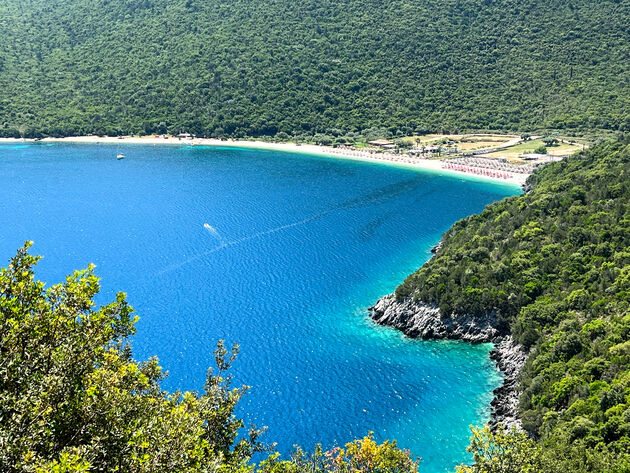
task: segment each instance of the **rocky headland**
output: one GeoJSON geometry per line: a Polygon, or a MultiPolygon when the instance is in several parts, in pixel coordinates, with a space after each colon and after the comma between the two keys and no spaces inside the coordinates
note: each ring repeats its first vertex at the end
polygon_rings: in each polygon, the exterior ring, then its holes
{"type": "Polygon", "coordinates": [[[376,323],[393,327],[401,331],[408,337],[431,340],[442,339],[460,340],[472,343],[482,343],[493,342],[495,346],[490,355],[504,376],[504,383],[493,392],[494,398],[491,404],[491,412],[490,427],[495,428],[500,424],[509,430],[513,427],[520,428],[520,421],[518,415],[518,402],[520,393],[518,379],[527,357],[523,348],[515,342],[509,334],[499,329],[499,324],[494,314],[490,313],[481,318],[468,315],[458,315],[444,316],[436,305],[416,301],[411,297],[398,301],[393,293],[380,298],[375,305],[369,309],[371,317],[376,323]]]}

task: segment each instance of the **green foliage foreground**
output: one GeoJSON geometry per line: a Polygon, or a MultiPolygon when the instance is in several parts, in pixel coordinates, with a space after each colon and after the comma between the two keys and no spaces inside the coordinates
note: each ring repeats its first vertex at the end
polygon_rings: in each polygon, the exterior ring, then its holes
{"type": "Polygon", "coordinates": [[[473,455],[474,462],[472,466],[461,466],[457,468],[457,473],[585,473],[589,472],[610,473],[625,473],[630,472],[630,457],[604,447],[595,449],[587,448],[580,444],[572,445],[553,443],[538,443],[521,432],[505,432],[501,427],[494,432],[486,427],[482,429],[474,429],[469,450],[473,455]]]}
{"type": "MultiPolygon", "coordinates": [[[[34,276],[34,267],[40,258],[28,253],[28,242],[0,273],[0,472],[55,472],[84,471],[117,472],[253,472],[252,455],[265,449],[258,439],[260,431],[251,428],[246,438],[236,438],[245,425],[233,412],[246,387],[232,387],[228,369],[236,354],[236,347],[230,352],[220,342],[215,352],[216,370],[209,370],[203,393],[183,392],[167,393],[159,387],[164,375],[156,359],[140,363],[132,359],[130,349],[125,341],[134,331],[135,317],[122,292],[118,294],[115,301],[97,309],[92,301],[100,288],[92,266],[69,276],[64,283],[45,288],[34,276]]],[[[377,445],[370,436],[333,451],[308,455],[298,451],[291,461],[282,461],[274,453],[258,467],[260,472],[333,472],[370,471],[388,473],[416,471],[417,464],[393,442],[377,445]]]]}

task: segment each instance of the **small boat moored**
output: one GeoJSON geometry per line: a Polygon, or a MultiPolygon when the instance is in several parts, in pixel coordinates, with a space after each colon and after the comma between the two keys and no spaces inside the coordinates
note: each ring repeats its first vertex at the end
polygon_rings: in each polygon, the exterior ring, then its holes
{"type": "Polygon", "coordinates": [[[120,160],[125,158],[125,155],[122,153],[118,153],[116,157],[119,161],[120,160]]]}

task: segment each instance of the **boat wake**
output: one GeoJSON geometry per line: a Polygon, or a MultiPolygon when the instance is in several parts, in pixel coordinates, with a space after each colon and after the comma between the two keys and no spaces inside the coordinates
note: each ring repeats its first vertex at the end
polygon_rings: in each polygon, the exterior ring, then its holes
{"type": "Polygon", "coordinates": [[[202,225],[212,236],[219,240],[220,244],[211,249],[191,257],[181,262],[169,266],[157,273],[159,275],[176,270],[192,262],[229,247],[235,246],[246,242],[255,239],[291,228],[307,224],[322,218],[335,211],[346,210],[382,202],[416,189],[420,185],[420,181],[413,179],[412,179],[385,186],[360,197],[350,199],[316,214],[300,220],[249,235],[230,241],[225,241],[214,227],[207,223],[202,225]]]}
{"type": "Polygon", "coordinates": [[[307,224],[315,220],[323,217],[336,209],[330,209],[320,213],[301,220],[262,231],[233,240],[229,241],[224,241],[214,227],[205,222],[203,226],[206,230],[220,241],[220,245],[185,260],[181,262],[167,267],[157,273],[160,275],[180,268],[203,257],[232,246],[238,245],[254,239],[259,238],[290,228],[307,224]]]}
{"type": "Polygon", "coordinates": [[[216,229],[207,223],[204,223],[204,227],[210,234],[216,238],[223,244],[225,243],[223,239],[220,235],[216,229]]]}

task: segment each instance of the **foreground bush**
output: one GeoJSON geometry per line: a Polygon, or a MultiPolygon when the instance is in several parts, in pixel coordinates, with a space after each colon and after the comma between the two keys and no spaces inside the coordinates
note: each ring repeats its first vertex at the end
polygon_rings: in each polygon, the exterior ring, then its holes
{"type": "MultiPolygon", "coordinates": [[[[93,299],[99,290],[99,282],[91,266],[68,277],[64,283],[45,288],[34,276],[34,268],[40,258],[28,253],[28,242],[0,273],[0,472],[170,472],[254,472],[251,455],[265,450],[259,440],[260,430],[251,429],[245,438],[237,438],[245,423],[234,415],[234,409],[248,387],[232,387],[231,378],[227,372],[237,352],[237,346],[230,351],[220,342],[215,352],[216,369],[210,370],[202,393],[181,392],[167,393],[159,387],[164,375],[156,359],[140,362],[133,360],[126,339],[133,334],[136,318],[121,292],[112,303],[96,309],[93,299]]],[[[300,451],[289,461],[281,461],[275,453],[261,463],[259,472],[276,472],[415,472],[418,465],[392,443],[377,444],[370,436],[323,454],[319,448],[311,457],[300,451]]]]}
{"type": "Polygon", "coordinates": [[[418,461],[413,460],[407,451],[402,451],[398,449],[395,442],[386,442],[380,445],[376,443],[371,435],[347,444],[344,449],[338,447],[324,453],[319,446],[311,456],[298,449],[290,461],[281,461],[277,454],[272,455],[265,461],[261,463],[258,473],[380,473],[416,473],[418,469],[418,461]]]}
{"type": "Polygon", "coordinates": [[[480,429],[472,428],[471,443],[467,450],[473,454],[474,465],[470,466],[461,466],[457,468],[457,473],[583,473],[591,472],[616,473],[630,472],[630,458],[627,451],[621,451],[609,448],[605,445],[600,445],[596,448],[589,448],[582,443],[559,442],[555,443],[539,443],[531,439],[523,432],[507,432],[500,428],[493,432],[487,427],[480,429]]]}

